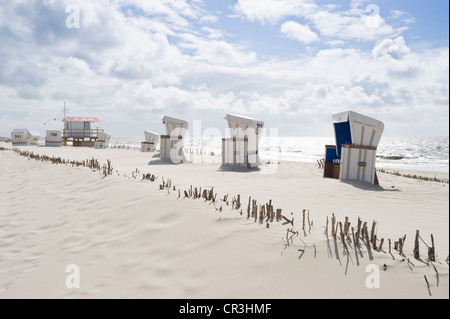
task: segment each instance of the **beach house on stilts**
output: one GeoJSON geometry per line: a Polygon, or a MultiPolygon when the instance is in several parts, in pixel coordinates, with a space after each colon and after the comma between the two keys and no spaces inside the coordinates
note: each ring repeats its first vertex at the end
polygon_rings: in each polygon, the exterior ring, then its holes
{"type": "Polygon", "coordinates": [[[67,145],[71,142],[72,146],[83,147],[94,147],[95,141],[99,139],[99,133],[104,133],[104,130],[94,126],[102,121],[95,117],[66,117],[63,119],[64,127],[62,134],[62,141],[63,145],[67,145]]]}
{"type": "Polygon", "coordinates": [[[350,111],[333,115],[336,146],[326,145],[325,158],[324,177],[345,180],[351,180],[362,181],[378,185],[378,180],[376,174],[376,156],[377,148],[384,130],[384,125],[381,121],[350,111]]]}
{"type": "Polygon", "coordinates": [[[260,165],[259,148],[259,143],[261,138],[261,134],[264,127],[264,122],[246,117],[228,114],[225,118],[228,124],[230,134],[230,138],[222,138],[222,166],[237,166],[251,168],[255,168],[260,165]]]}

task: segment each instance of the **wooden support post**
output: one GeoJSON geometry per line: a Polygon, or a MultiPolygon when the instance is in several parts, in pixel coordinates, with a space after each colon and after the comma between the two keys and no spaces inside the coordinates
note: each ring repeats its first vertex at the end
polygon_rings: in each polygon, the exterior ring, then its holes
{"type": "Polygon", "coordinates": [[[416,230],[416,234],[415,241],[414,249],[413,251],[415,260],[420,258],[419,243],[420,231],[418,230],[416,230]]]}
{"type": "Polygon", "coordinates": [[[306,210],[304,208],[303,210],[303,221],[302,228],[304,231],[305,227],[305,214],[306,210]]]}
{"type": "Polygon", "coordinates": [[[293,220],[289,220],[289,219],[282,215],[281,214],[281,218],[285,220],[285,221],[289,223],[293,226],[293,220]]]}
{"type": "Polygon", "coordinates": [[[358,222],[356,236],[355,235],[356,239],[355,237],[356,240],[355,245],[358,245],[359,243],[359,242],[361,235],[362,220],[359,218],[358,217],[358,222]]]}
{"type": "MultiPolygon", "coordinates": [[[[345,241],[345,234],[341,231],[340,235],[341,236],[341,240],[343,244],[345,251],[346,249],[347,254],[349,254],[349,251],[347,245],[345,241]]],[[[341,228],[341,229],[342,230],[342,227],[341,228]]],[[[342,223],[341,225],[342,226],[342,223]]]]}
{"type": "Polygon", "coordinates": [[[375,233],[376,225],[376,221],[373,221],[371,232],[370,242],[371,241],[373,244],[375,233]]]}
{"type": "Polygon", "coordinates": [[[334,212],[332,215],[332,220],[331,218],[332,223],[332,227],[331,232],[332,237],[336,239],[336,231],[335,229],[336,219],[334,215],[334,212]]]}
{"type": "Polygon", "coordinates": [[[435,252],[435,248],[434,237],[431,233],[431,238],[432,246],[428,248],[428,257],[431,262],[435,262],[436,257],[435,252]]]}
{"type": "Polygon", "coordinates": [[[274,218],[274,213],[272,204],[272,200],[269,200],[269,211],[270,219],[273,220],[274,218]]]}
{"type": "Polygon", "coordinates": [[[348,235],[349,227],[349,218],[347,217],[345,217],[344,228],[344,235],[348,236],[346,235],[348,235]]]}
{"type": "Polygon", "coordinates": [[[382,250],[384,242],[384,238],[382,238],[380,242],[379,250],[382,250]]]}
{"type": "Polygon", "coordinates": [[[281,219],[282,213],[282,209],[277,209],[276,212],[276,217],[277,221],[281,219]]]}
{"type": "Polygon", "coordinates": [[[369,240],[368,230],[367,226],[364,226],[363,229],[363,231],[365,238],[366,245],[368,250],[371,250],[370,239],[369,240]]]}
{"type": "Polygon", "coordinates": [[[404,243],[405,245],[406,239],[406,233],[402,239],[401,246],[401,253],[403,253],[404,243]]]}

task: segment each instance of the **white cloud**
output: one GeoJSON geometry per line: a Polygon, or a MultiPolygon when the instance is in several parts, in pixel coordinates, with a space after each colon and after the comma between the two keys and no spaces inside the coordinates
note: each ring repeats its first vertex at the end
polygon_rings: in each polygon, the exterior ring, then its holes
{"type": "Polygon", "coordinates": [[[378,60],[384,64],[387,70],[392,76],[409,78],[416,77],[421,67],[420,62],[407,46],[403,37],[399,37],[393,40],[391,39],[385,39],[375,46],[372,52],[374,59],[378,60]]]}
{"type": "Polygon", "coordinates": [[[181,36],[182,42],[179,44],[181,48],[191,50],[195,52],[195,54],[192,58],[192,60],[200,62],[207,62],[214,65],[235,66],[241,66],[251,64],[257,62],[257,55],[253,52],[245,52],[245,50],[233,44],[223,40],[210,39],[206,40],[190,34],[185,34],[181,36]]]}
{"type": "Polygon", "coordinates": [[[212,15],[204,15],[206,16],[202,16],[199,20],[200,23],[205,24],[214,24],[218,22],[219,20],[220,19],[216,16],[212,15]]]}
{"type": "Polygon", "coordinates": [[[406,45],[405,41],[403,37],[399,37],[393,40],[389,39],[384,39],[380,44],[376,45],[372,51],[374,58],[379,59],[390,59],[401,60],[410,55],[410,49],[406,45]]]}
{"type": "Polygon", "coordinates": [[[284,23],[283,23],[280,29],[280,33],[282,34],[287,38],[299,41],[306,44],[318,41],[319,37],[316,33],[312,31],[308,25],[302,25],[293,21],[289,21],[284,23]]]}
{"type": "Polygon", "coordinates": [[[331,39],[373,41],[385,37],[399,36],[408,27],[394,27],[386,23],[377,10],[373,11],[365,9],[379,8],[375,5],[366,5],[369,1],[352,1],[351,9],[346,11],[342,10],[340,6],[334,5],[325,5],[319,6],[314,1],[306,0],[239,0],[237,4],[234,6],[234,10],[238,15],[242,15],[252,22],[257,22],[262,24],[269,23],[274,24],[290,17],[295,17],[306,20],[311,28],[317,29],[320,35],[331,39]]]}
{"type": "Polygon", "coordinates": [[[255,21],[263,24],[268,23],[274,24],[287,17],[292,16],[299,16],[309,12],[317,7],[313,1],[307,0],[238,0],[237,4],[234,6],[234,10],[238,15],[242,15],[251,21],[255,21]]]}

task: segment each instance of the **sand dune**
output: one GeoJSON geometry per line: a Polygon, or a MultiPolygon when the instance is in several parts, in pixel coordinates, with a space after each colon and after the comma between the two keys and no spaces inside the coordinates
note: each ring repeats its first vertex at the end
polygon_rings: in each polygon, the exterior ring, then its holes
{"type": "Polygon", "coordinates": [[[449,298],[448,264],[445,260],[449,252],[448,184],[409,179],[387,174],[378,175],[382,187],[324,179],[316,165],[297,163],[282,163],[278,165],[263,165],[259,171],[239,172],[219,169],[218,158],[204,158],[208,162],[173,165],[161,163],[150,154],[129,150],[113,149],[101,150],[74,148],[31,148],[24,148],[40,154],[81,161],[94,157],[102,163],[111,159],[114,173],[106,177],[87,168],[53,164],[29,159],[10,151],[0,152],[0,287],[0,298],[293,298],[449,298]],[[352,226],[356,226],[358,217],[370,224],[376,219],[378,239],[385,238],[384,250],[368,252],[365,246],[356,247],[349,241],[349,253],[345,252],[341,240],[324,236],[326,221],[333,213],[340,222],[348,217],[352,226]],[[247,217],[248,196],[262,204],[272,200],[274,207],[283,209],[283,215],[294,222],[293,226],[284,220],[271,222],[247,217]],[[421,242],[421,259],[413,259],[413,248],[416,229],[427,244],[431,244],[430,235],[434,234],[437,256],[435,264],[438,275],[427,259],[427,247],[421,242]],[[178,198],[178,190],[188,190],[191,185],[205,189],[214,188],[218,200],[215,205],[203,199],[178,198]],[[80,289],[68,289],[66,266],[76,264],[80,270],[80,289]],[[380,267],[380,289],[369,289],[366,285],[368,264],[380,267]],[[403,257],[394,249],[389,255],[387,240],[395,241],[407,234],[403,257]],[[219,200],[228,194],[230,199],[240,194],[243,213],[219,200]],[[171,180],[176,190],[158,190],[163,177],[171,180]],[[311,225],[302,229],[303,209],[309,210],[311,225]],[[155,182],[140,180],[147,172],[159,176],[155,182]],[[424,278],[424,274],[430,283],[428,288],[424,278]],[[286,233],[288,228],[298,234],[286,233]]]}

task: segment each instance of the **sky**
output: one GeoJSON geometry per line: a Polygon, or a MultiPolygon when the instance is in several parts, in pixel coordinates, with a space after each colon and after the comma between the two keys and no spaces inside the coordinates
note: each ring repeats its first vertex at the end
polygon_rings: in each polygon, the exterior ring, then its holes
{"type": "Polygon", "coordinates": [[[332,114],[351,110],[383,121],[385,125],[384,135],[393,137],[448,136],[449,128],[449,2],[445,0],[422,1],[412,0],[107,0],[18,0],[10,1],[0,0],[0,136],[8,136],[14,128],[27,128],[45,134],[46,129],[60,128],[66,104],[66,115],[98,117],[102,120],[101,127],[114,137],[144,137],[144,129],[164,133],[162,119],[165,115],[186,120],[190,123],[201,120],[201,131],[211,128],[226,132],[225,114],[236,114],[264,121],[267,129],[277,129],[280,136],[332,136],[332,114]]]}

